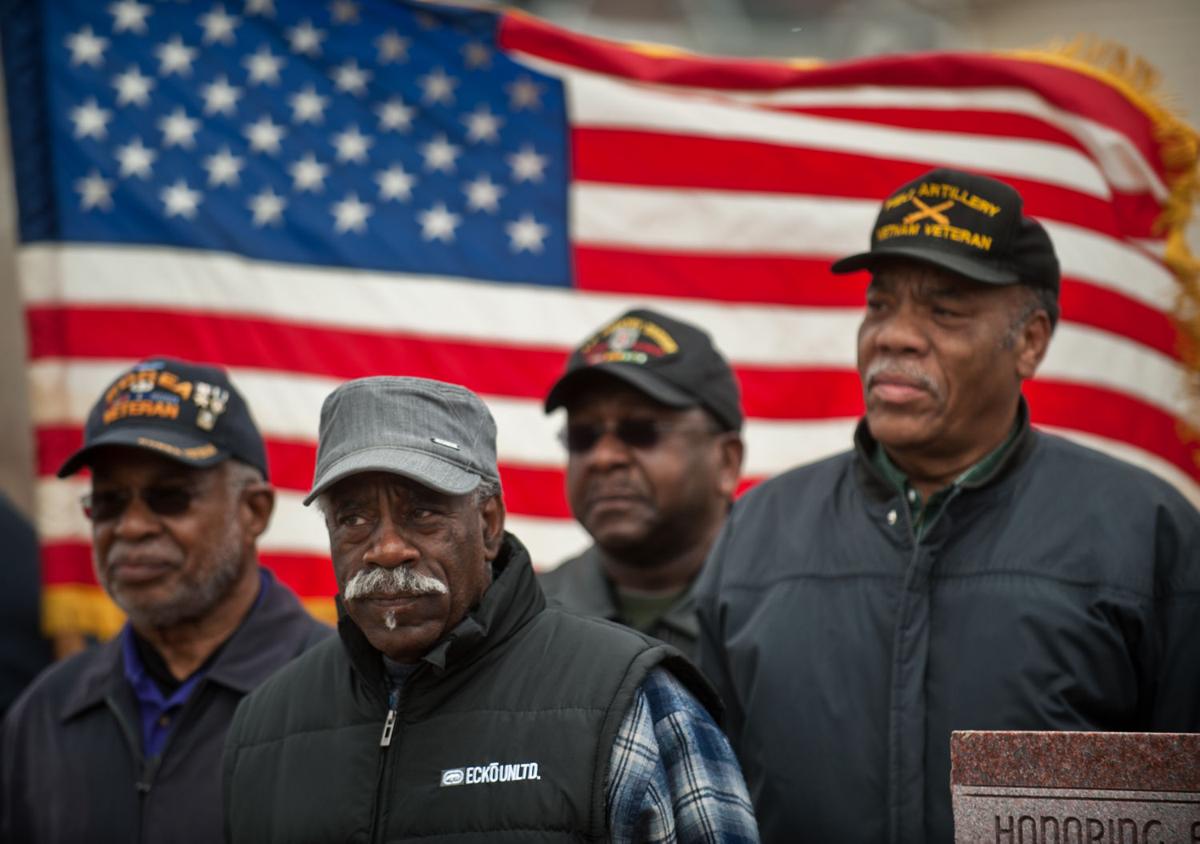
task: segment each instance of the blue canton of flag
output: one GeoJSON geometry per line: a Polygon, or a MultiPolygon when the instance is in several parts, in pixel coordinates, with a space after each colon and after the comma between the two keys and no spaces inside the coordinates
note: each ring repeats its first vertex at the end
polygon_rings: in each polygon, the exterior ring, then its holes
{"type": "Polygon", "coordinates": [[[50,14],[19,10],[5,28],[40,27],[44,58],[5,49],[10,103],[49,99],[49,125],[13,126],[23,241],[60,240],[156,244],[228,251],[257,259],[569,286],[565,99],[560,82],[521,65],[494,49],[498,18],[493,13],[370,0],[321,3],[251,0],[235,12],[220,3],[59,0],[50,14]]]}

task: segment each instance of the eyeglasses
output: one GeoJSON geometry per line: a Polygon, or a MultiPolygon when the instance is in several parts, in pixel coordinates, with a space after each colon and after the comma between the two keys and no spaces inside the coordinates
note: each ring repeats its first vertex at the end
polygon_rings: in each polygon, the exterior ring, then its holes
{"type": "Polygon", "coordinates": [[[611,433],[623,444],[633,449],[646,450],[654,448],[663,437],[673,432],[693,432],[711,434],[718,432],[710,427],[698,428],[687,424],[644,418],[625,418],[612,423],[569,423],[559,434],[560,440],[569,453],[582,454],[591,451],[606,434],[611,433]]]}
{"type": "Polygon", "coordinates": [[[112,490],[103,490],[82,496],[81,503],[86,517],[93,521],[105,521],[118,518],[128,507],[135,495],[141,499],[152,512],[159,516],[169,517],[182,515],[189,509],[193,500],[199,493],[187,487],[175,486],[153,486],[135,490],[128,489],[112,490]]]}

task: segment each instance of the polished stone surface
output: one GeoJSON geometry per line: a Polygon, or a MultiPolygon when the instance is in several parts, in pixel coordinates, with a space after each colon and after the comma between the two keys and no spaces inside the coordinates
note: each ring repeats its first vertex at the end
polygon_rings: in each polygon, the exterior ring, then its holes
{"type": "Polygon", "coordinates": [[[952,735],[952,784],[956,842],[987,842],[993,844],[1193,844],[1200,841],[1200,734],[1025,732],[965,731],[952,735]]]}

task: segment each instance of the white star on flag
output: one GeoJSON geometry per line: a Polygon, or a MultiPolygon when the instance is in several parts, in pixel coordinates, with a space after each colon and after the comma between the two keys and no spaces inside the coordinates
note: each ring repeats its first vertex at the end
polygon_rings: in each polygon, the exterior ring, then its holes
{"type": "Polygon", "coordinates": [[[146,18],[151,12],[151,7],[139,3],[134,0],[122,0],[108,5],[108,11],[114,17],[113,28],[114,33],[119,33],[127,31],[137,34],[145,34],[147,30],[146,18]]]}
{"type": "Polygon", "coordinates": [[[125,177],[135,176],[142,179],[151,177],[151,167],[157,157],[157,152],[152,149],[145,147],[140,137],[135,137],[131,142],[117,149],[116,153],[120,166],[120,176],[125,177]]]}
{"type": "Polygon", "coordinates": [[[410,40],[400,36],[393,30],[389,31],[378,37],[375,42],[377,50],[379,64],[385,64],[407,61],[410,40]]]}
{"type": "Polygon", "coordinates": [[[164,203],[166,216],[171,217],[179,216],[188,219],[193,219],[202,196],[200,192],[190,189],[185,180],[179,179],[172,185],[162,190],[160,196],[164,203]]]}
{"type": "Polygon", "coordinates": [[[325,32],[313,26],[310,20],[306,19],[295,26],[290,28],[285,33],[293,52],[311,57],[318,57],[321,52],[321,45],[326,36],[325,32]]]}
{"type": "Polygon", "coordinates": [[[81,105],[74,108],[70,113],[70,118],[75,124],[74,137],[79,138],[90,137],[101,141],[107,136],[107,124],[113,113],[109,110],[100,108],[95,98],[91,97],[81,105]]]}
{"type": "Polygon", "coordinates": [[[220,43],[227,45],[231,45],[235,43],[234,31],[240,22],[239,17],[227,14],[222,5],[218,4],[210,11],[198,19],[204,31],[202,40],[204,44],[220,43]]]}
{"type": "Polygon", "coordinates": [[[535,82],[529,77],[523,77],[506,86],[510,99],[510,104],[513,110],[517,111],[525,109],[536,110],[540,109],[541,104],[540,99],[542,90],[542,86],[535,82]]]}
{"type": "Polygon", "coordinates": [[[109,210],[112,206],[111,193],[113,189],[113,183],[101,177],[98,171],[93,169],[87,177],[77,180],[74,185],[75,189],[81,196],[81,209],[86,211],[95,208],[102,210],[109,210]]]}
{"type": "Polygon", "coordinates": [[[259,85],[259,84],[276,85],[280,83],[280,71],[285,61],[283,57],[274,55],[268,46],[263,45],[252,55],[245,58],[243,64],[248,72],[248,80],[250,84],[259,85]]]}
{"type": "Polygon", "coordinates": [[[479,42],[471,42],[462,47],[462,53],[466,67],[470,69],[481,69],[490,67],[491,61],[491,52],[487,46],[479,42]]]}
{"type": "Polygon", "coordinates": [[[407,173],[401,165],[397,164],[376,174],[376,181],[379,186],[379,192],[381,200],[396,200],[405,201],[411,198],[412,187],[415,182],[415,177],[407,173]]]}
{"type": "Polygon", "coordinates": [[[108,39],[94,34],[91,26],[86,26],[69,36],[65,43],[71,54],[70,64],[74,67],[83,64],[96,68],[100,67],[103,61],[103,54],[108,44],[108,39]]]}
{"type": "Polygon", "coordinates": [[[244,133],[249,141],[253,151],[274,155],[279,152],[281,141],[286,132],[283,126],[274,123],[269,115],[263,115],[258,121],[245,127],[244,133]]]}
{"type": "Polygon", "coordinates": [[[493,143],[499,139],[499,129],[504,121],[499,116],[492,114],[489,107],[485,104],[480,104],[475,111],[463,117],[462,121],[467,127],[467,139],[472,142],[484,142],[493,143]]]}
{"type": "Polygon", "coordinates": [[[191,66],[197,55],[197,49],[186,46],[179,35],[175,35],[169,40],[155,49],[155,54],[160,61],[159,73],[162,77],[174,74],[182,76],[189,76],[193,70],[191,66]]]}
{"type": "Polygon", "coordinates": [[[188,116],[182,107],[177,107],[171,114],[160,119],[157,124],[163,134],[163,147],[179,146],[190,150],[195,144],[195,134],[199,129],[199,121],[188,116]]]}
{"type": "Polygon", "coordinates": [[[507,160],[512,170],[512,178],[517,182],[540,182],[544,177],[544,170],[548,163],[547,157],[539,154],[530,145],[524,145],[518,152],[508,156],[507,160]]]}
{"type": "Polygon", "coordinates": [[[356,126],[352,126],[342,132],[333,136],[333,144],[337,150],[336,155],[339,162],[346,162],[365,163],[368,149],[373,145],[374,141],[368,136],[363,135],[356,126]]]}
{"type": "Polygon", "coordinates": [[[335,0],[330,6],[331,17],[334,22],[342,24],[356,23],[359,19],[359,8],[357,3],[352,0],[335,0]]]}
{"type": "Polygon", "coordinates": [[[355,193],[348,193],[344,199],[333,206],[332,212],[335,217],[335,228],[338,233],[344,233],[348,231],[363,232],[366,228],[366,222],[372,212],[372,206],[359,200],[355,193]]]}
{"type": "Polygon", "coordinates": [[[418,83],[423,90],[423,102],[428,105],[439,104],[451,105],[454,101],[454,90],[458,83],[456,79],[447,75],[443,69],[439,67],[434,69],[429,73],[419,78],[418,83]]]}
{"type": "Polygon", "coordinates": [[[418,219],[422,227],[422,238],[427,241],[438,240],[447,243],[453,241],[455,230],[461,220],[460,215],[449,212],[444,203],[439,202],[429,209],[420,213],[418,219]]]}
{"type": "Polygon", "coordinates": [[[330,74],[338,90],[361,98],[366,93],[368,84],[372,76],[371,72],[358,67],[356,60],[350,59],[334,69],[330,74]]]}
{"type": "Polygon", "coordinates": [[[328,167],[318,161],[313,153],[309,152],[302,158],[294,162],[289,168],[289,172],[293,180],[293,189],[300,193],[306,191],[316,193],[324,190],[324,180],[328,171],[328,167]]]}
{"type": "Polygon", "coordinates": [[[250,199],[248,206],[253,214],[253,224],[258,227],[280,223],[282,217],[282,213],[287,204],[284,198],[275,194],[271,188],[267,187],[250,199]]]}
{"type": "Polygon", "coordinates": [[[274,4],[274,0],[246,0],[244,12],[248,15],[258,15],[266,17],[274,17],[276,11],[274,4]]]}
{"type": "Polygon", "coordinates": [[[529,251],[539,254],[543,248],[543,241],[548,233],[548,228],[536,221],[532,214],[526,213],[517,220],[506,224],[506,230],[511,240],[510,247],[515,252],[529,251]]]}
{"type": "Polygon", "coordinates": [[[209,174],[209,185],[213,187],[224,185],[236,186],[239,180],[240,172],[244,165],[244,158],[232,155],[228,146],[224,146],[220,152],[206,158],[204,164],[209,174]]]}
{"type": "Polygon", "coordinates": [[[289,99],[289,103],[293,111],[293,119],[297,124],[310,123],[317,124],[323,122],[323,113],[328,103],[328,98],[318,94],[310,83],[305,89],[294,94],[289,99]]]}
{"type": "Polygon", "coordinates": [[[463,189],[467,197],[468,210],[495,213],[498,209],[500,199],[504,192],[504,188],[494,183],[487,174],[482,174],[473,181],[465,184],[463,189]]]}
{"type": "Polygon", "coordinates": [[[155,83],[153,78],[142,74],[137,66],[130,66],[125,73],[121,74],[114,78],[113,84],[117,91],[117,105],[124,105],[133,104],[143,108],[149,103],[150,93],[155,83]]]}
{"type": "Polygon", "coordinates": [[[410,130],[415,109],[405,105],[399,98],[394,98],[377,107],[376,112],[379,117],[381,131],[390,131],[405,132],[410,130]]]}
{"type": "Polygon", "coordinates": [[[228,83],[226,76],[222,75],[201,90],[201,94],[205,101],[204,114],[208,115],[221,114],[227,116],[234,116],[237,103],[241,95],[241,89],[228,83]]]}
{"type": "Polygon", "coordinates": [[[450,143],[444,134],[440,134],[429,142],[421,146],[421,152],[425,159],[425,167],[429,170],[450,173],[455,169],[455,162],[462,148],[450,143]]]}

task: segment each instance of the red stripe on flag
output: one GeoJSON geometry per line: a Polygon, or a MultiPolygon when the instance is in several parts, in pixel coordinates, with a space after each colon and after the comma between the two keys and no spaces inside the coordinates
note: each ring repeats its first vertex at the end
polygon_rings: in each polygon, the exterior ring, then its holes
{"type": "Polygon", "coordinates": [[[1154,121],[1116,87],[1098,78],[1098,72],[1085,73],[1059,62],[964,53],[932,53],[921,56],[886,56],[828,64],[813,61],[793,62],[702,57],[668,50],[632,46],[566,31],[525,15],[509,13],[502,17],[497,41],[506,50],[522,52],[565,65],[644,82],[722,90],[770,91],[790,87],[801,89],[845,88],[850,86],[895,87],[1026,89],[1038,92],[1047,102],[1069,113],[1082,114],[1127,136],[1161,178],[1168,175],[1159,157],[1154,121]]]}
{"type": "MultiPolygon", "coordinates": [[[[779,194],[865,199],[877,203],[897,186],[916,178],[931,168],[929,163],[897,160],[849,153],[735,139],[723,139],[620,129],[577,128],[572,131],[573,166],[577,181],[761,192],[779,194]]],[[[1120,217],[1109,200],[1043,182],[1019,179],[1007,174],[994,174],[1022,193],[1026,214],[1076,225],[1114,237],[1150,238],[1161,209],[1139,196],[1121,206],[1120,217]]],[[[986,162],[981,162],[979,170],[987,174],[986,162]]]]}

